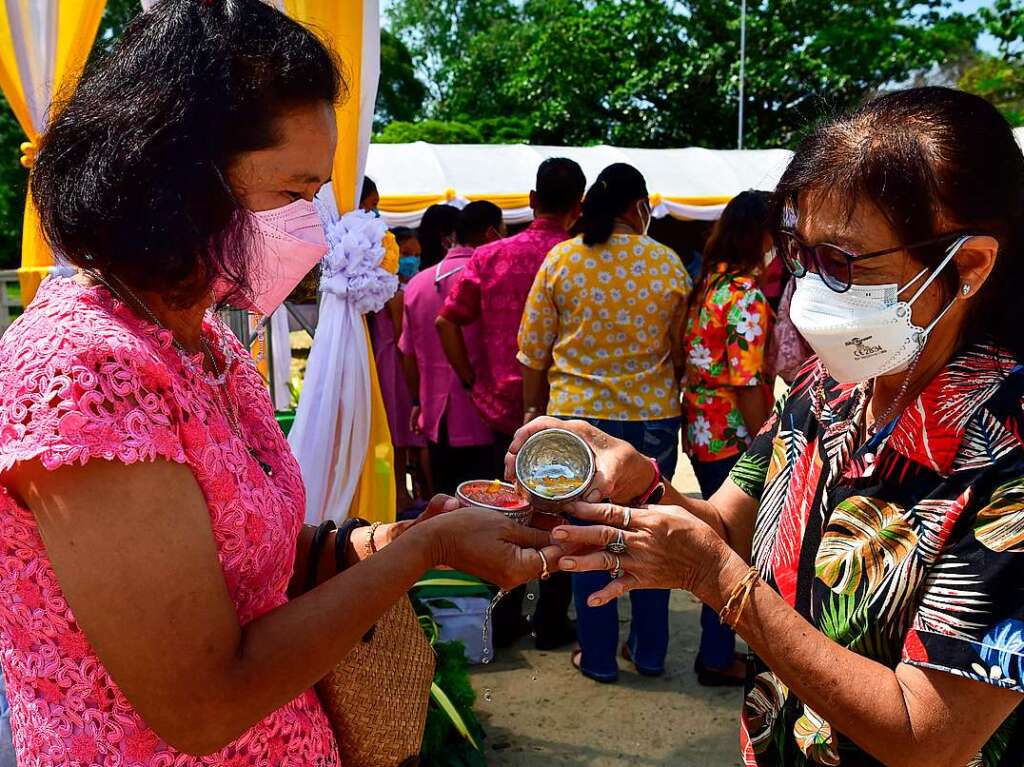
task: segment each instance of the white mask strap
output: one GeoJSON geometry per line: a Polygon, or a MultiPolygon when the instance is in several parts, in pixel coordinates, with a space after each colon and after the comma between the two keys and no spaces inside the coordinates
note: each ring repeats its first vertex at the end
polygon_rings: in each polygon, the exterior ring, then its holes
{"type": "MultiPolygon", "coordinates": [[[[945,257],[933,271],[929,277],[914,294],[907,303],[912,305],[919,297],[938,277],[943,270],[954,257],[960,249],[972,236],[966,235],[958,238],[949,248],[945,257]]],[[[917,278],[916,276],[906,287],[907,287],[920,277],[920,272],[917,278]]],[[[943,313],[948,311],[949,306],[943,313]]]]}

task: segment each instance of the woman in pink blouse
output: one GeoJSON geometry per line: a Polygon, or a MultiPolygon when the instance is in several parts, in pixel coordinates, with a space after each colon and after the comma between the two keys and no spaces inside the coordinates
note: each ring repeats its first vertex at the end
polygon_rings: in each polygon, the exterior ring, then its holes
{"type": "Polygon", "coordinates": [[[336,137],[332,106],[346,91],[334,59],[313,35],[258,0],[165,0],[133,22],[111,54],[90,66],[42,140],[31,183],[45,232],[54,249],[82,270],[77,278],[47,281],[23,316],[0,340],[0,657],[11,703],[15,747],[21,767],[203,765],[321,767],[339,764],[333,736],[312,688],[426,568],[446,563],[509,587],[540,573],[545,534],[512,526],[503,516],[473,509],[445,515],[442,500],[421,523],[360,529],[329,541],[318,562],[307,563],[312,531],[302,526],[304,494],[299,470],[276,423],[270,400],[250,359],[209,307],[225,298],[268,314],[325,252],[323,233],[310,200],[330,174],[336,137]],[[307,567],[321,576],[315,590],[297,593],[307,567]]]}

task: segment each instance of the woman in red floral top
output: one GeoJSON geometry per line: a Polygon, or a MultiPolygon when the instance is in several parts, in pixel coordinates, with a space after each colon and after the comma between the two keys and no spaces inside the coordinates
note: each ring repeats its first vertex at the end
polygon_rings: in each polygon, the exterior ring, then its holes
{"type": "MultiPolygon", "coordinates": [[[[685,333],[686,373],[684,384],[684,441],[703,496],[708,499],[716,492],[763,423],[769,411],[773,392],[763,377],[764,355],[769,333],[769,308],[758,281],[764,253],[770,246],[767,193],[750,191],[741,193],[728,204],[712,232],[704,253],[703,271],[694,293],[685,333]]],[[[706,607],[702,611],[702,636],[695,667],[701,685],[743,684],[744,664],[735,655],[735,634],[727,627],[722,626],[715,612],[706,607]]]]}

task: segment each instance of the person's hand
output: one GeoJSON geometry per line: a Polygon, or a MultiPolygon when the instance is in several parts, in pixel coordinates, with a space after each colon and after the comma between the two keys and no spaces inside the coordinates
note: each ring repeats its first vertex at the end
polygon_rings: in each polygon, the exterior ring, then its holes
{"type": "MultiPolygon", "coordinates": [[[[457,499],[440,493],[433,497],[425,509],[416,519],[380,525],[373,531],[373,545],[378,550],[384,548],[410,529],[442,514],[456,510],[460,505],[457,499]]],[[[350,566],[369,555],[369,542],[371,527],[361,527],[352,531],[347,552],[347,561],[350,566]]]]}
{"type": "Polygon", "coordinates": [[[450,567],[472,574],[506,591],[540,576],[544,568],[541,552],[547,560],[549,574],[556,572],[561,551],[560,547],[551,544],[549,533],[516,524],[497,511],[468,507],[452,513],[444,513],[423,523],[423,532],[431,534],[434,548],[433,565],[450,567]]]}
{"type": "Polygon", "coordinates": [[[422,429],[420,423],[422,409],[420,405],[413,405],[410,412],[409,428],[411,432],[418,435],[422,435],[422,429]]]}
{"type": "Polygon", "coordinates": [[[728,593],[728,583],[738,581],[746,570],[746,565],[708,525],[679,506],[654,506],[630,510],[629,529],[622,529],[626,519],[626,508],[612,504],[575,503],[566,508],[566,512],[577,519],[597,523],[589,526],[561,526],[552,530],[552,539],[567,552],[560,559],[560,568],[566,572],[613,571],[616,565],[616,555],[606,550],[607,545],[615,541],[620,531],[627,551],[617,557],[624,574],[588,598],[588,606],[600,606],[634,589],[647,588],[683,588],[714,607],[721,607],[723,590],[728,593]]]}
{"type": "Polygon", "coordinates": [[[544,416],[532,420],[517,431],[505,460],[505,475],[511,481],[515,479],[515,458],[529,437],[543,429],[556,428],[571,431],[589,444],[596,456],[596,472],[592,486],[585,499],[592,502],[609,499],[617,503],[628,503],[638,498],[652,485],[655,474],[651,462],[627,442],[611,437],[585,421],[567,421],[544,416]]]}

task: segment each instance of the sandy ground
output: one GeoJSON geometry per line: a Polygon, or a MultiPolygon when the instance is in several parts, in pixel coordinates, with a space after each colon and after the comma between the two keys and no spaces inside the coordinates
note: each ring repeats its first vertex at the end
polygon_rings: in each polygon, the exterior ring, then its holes
{"type": "MultiPolygon", "coordinates": [[[[742,695],[738,688],[705,688],[698,685],[691,667],[699,639],[699,604],[689,594],[675,591],[670,602],[670,644],[666,675],[658,679],[641,678],[628,663],[620,661],[619,683],[605,686],[586,679],[571,667],[569,650],[539,653],[526,638],[514,647],[500,652],[492,665],[475,667],[471,675],[479,697],[476,708],[489,736],[486,745],[489,765],[533,767],[543,765],[589,766],[656,765],[727,767],[741,764],[738,745],[738,718],[742,695]]],[[[698,486],[684,458],[675,485],[693,493],[698,486]]],[[[628,632],[628,602],[620,600],[620,624],[623,640],[628,632]]]]}

